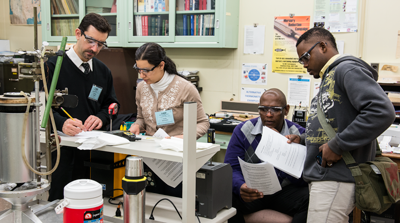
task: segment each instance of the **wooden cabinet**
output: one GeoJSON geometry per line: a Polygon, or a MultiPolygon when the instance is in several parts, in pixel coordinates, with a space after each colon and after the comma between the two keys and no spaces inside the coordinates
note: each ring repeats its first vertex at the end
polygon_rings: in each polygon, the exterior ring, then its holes
{"type": "Polygon", "coordinates": [[[109,47],[138,47],[147,42],[156,42],[164,47],[185,48],[237,48],[238,40],[239,8],[239,0],[166,0],[74,0],[51,0],[42,2],[42,38],[53,46],[60,44],[62,36],[68,36],[68,43],[75,43],[74,31],[84,16],[90,12],[95,12],[105,17],[112,26],[112,31],[107,41],[109,47]],[[207,6],[196,7],[185,6],[185,1],[214,3],[207,6]],[[142,8],[145,3],[153,2],[153,7],[142,8]]]}

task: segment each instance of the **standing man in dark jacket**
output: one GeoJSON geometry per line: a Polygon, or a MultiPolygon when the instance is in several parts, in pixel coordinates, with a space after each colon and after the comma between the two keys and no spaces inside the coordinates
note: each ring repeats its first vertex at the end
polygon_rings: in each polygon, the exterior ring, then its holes
{"type": "Polygon", "coordinates": [[[306,133],[301,136],[290,136],[290,141],[306,143],[307,149],[307,155],[304,167],[303,178],[310,183],[310,196],[308,216],[308,222],[348,222],[348,215],[353,210],[355,203],[355,184],[353,176],[342,158],[342,153],[348,150],[358,164],[375,159],[376,143],[375,139],[393,123],[395,116],[393,105],[377,82],[378,76],[376,71],[363,61],[355,57],[339,55],[333,35],[328,31],[322,28],[313,28],[304,33],[297,41],[297,50],[299,61],[314,78],[322,78],[318,95],[313,98],[310,109],[310,113],[307,123],[306,133]],[[338,134],[330,140],[324,131],[317,117],[317,106],[318,100],[328,122],[338,134]],[[322,162],[317,164],[316,157],[322,151],[322,162]]]}
{"type": "MultiPolygon", "coordinates": [[[[99,130],[100,129],[105,130],[104,127],[109,124],[108,106],[113,103],[118,103],[113,85],[113,79],[110,71],[105,64],[94,57],[106,46],[106,40],[111,30],[111,27],[105,18],[95,13],[89,13],[84,17],[79,26],[75,31],[76,43],[70,50],[65,53],[62,64],[56,89],[63,89],[68,88],[68,93],[77,96],[79,100],[77,108],[64,108],[75,120],[70,119],[61,109],[53,109],[57,129],[67,135],[73,136],[83,131],[99,130]]],[[[63,198],[63,187],[74,179],[89,178],[89,168],[84,166],[84,161],[90,159],[90,151],[85,151],[70,147],[62,147],[60,163],[58,167],[52,176],[51,188],[49,194],[49,201],[63,198]]],[[[56,65],[57,57],[52,57],[45,65],[46,74],[49,79],[48,86],[50,87],[52,76],[56,65]]],[[[54,151],[53,155],[53,164],[55,161],[56,155],[54,151]]]]}
{"type": "Polygon", "coordinates": [[[282,190],[270,195],[265,195],[256,189],[247,187],[241,169],[238,158],[250,163],[261,163],[255,152],[262,137],[263,127],[266,126],[276,131],[285,136],[292,134],[301,135],[306,129],[290,121],[285,119],[290,107],[287,103],[285,95],[278,89],[273,88],[264,92],[260,99],[259,108],[260,117],[249,120],[238,125],[234,130],[228,146],[224,162],[230,164],[233,170],[233,205],[237,210],[236,216],[229,220],[229,223],[244,223],[245,221],[258,222],[262,223],[264,218],[268,218],[268,222],[305,222],[307,218],[308,200],[309,197],[307,184],[301,179],[297,179],[275,168],[275,171],[281,185],[282,190]]]}

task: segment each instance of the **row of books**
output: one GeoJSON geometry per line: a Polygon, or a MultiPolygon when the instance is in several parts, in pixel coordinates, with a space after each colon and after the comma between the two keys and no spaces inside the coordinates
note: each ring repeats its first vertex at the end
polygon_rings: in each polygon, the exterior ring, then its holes
{"type": "Polygon", "coordinates": [[[79,8],[78,0],[51,0],[51,13],[54,14],[78,14],[79,8]]]}
{"type": "Polygon", "coordinates": [[[54,36],[74,36],[75,34],[75,30],[79,25],[79,20],[78,18],[74,19],[54,18],[53,17],[51,24],[51,35],[54,36]]]}
{"type": "Polygon", "coordinates": [[[135,18],[136,32],[136,36],[168,36],[169,30],[169,22],[168,17],[167,15],[163,16],[162,15],[150,16],[145,15],[147,16],[136,15],[135,18]]]}
{"type": "Polygon", "coordinates": [[[162,12],[169,11],[169,0],[134,0],[134,12],[162,12]]]}
{"type": "Polygon", "coordinates": [[[198,15],[196,14],[194,15],[182,15],[183,17],[182,32],[181,34],[178,30],[178,35],[191,36],[213,36],[214,34],[214,18],[215,18],[214,14],[202,14],[198,15]]]}
{"type": "Polygon", "coordinates": [[[110,8],[106,7],[99,7],[87,6],[86,8],[86,12],[89,13],[111,13],[111,6],[110,8]]]}
{"type": "Polygon", "coordinates": [[[214,10],[215,8],[215,0],[177,0],[177,10],[180,11],[203,10],[214,10]]]}

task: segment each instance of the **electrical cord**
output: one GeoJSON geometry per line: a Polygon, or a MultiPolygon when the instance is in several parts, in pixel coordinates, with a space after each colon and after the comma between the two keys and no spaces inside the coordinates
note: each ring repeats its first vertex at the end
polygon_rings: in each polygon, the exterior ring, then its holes
{"type": "MultiPolygon", "coordinates": [[[[112,201],[117,199],[118,198],[122,197],[124,195],[120,195],[115,197],[110,197],[108,201],[110,204],[115,205],[122,205],[123,207],[123,203],[124,202],[120,201],[117,203],[113,203],[112,201]]],[[[115,189],[112,191],[119,190],[123,191],[123,189],[115,189]]]]}
{"type": "MultiPolygon", "coordinates": [[[[172,204],[180,218],[181,220],[182,218],[182,217],[179,212],[178,210],[172,201],[166,198],[163,198],[159,200],[154,206],[149,217],[150,220],[155,220],[154,215],[153,217],[153,213],[155,209],[158,204],[159,203],[164,200],[166,200],[170,202],[172,204]]],[[[200,223],[201,223],[199,218],[197,214],[195,214],[199,222],[200,223]]]]}

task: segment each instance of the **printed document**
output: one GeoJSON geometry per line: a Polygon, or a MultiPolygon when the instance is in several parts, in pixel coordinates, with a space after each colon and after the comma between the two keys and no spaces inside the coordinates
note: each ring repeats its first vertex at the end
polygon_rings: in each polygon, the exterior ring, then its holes
{"type": "Polygon", "coordinates": [[[261,140],[255,152],[258,157],[262,160],[270,163],[275,167],[288,174],[294,177],[299,178],[301,177],[304,166],[306,155],[306,147],[302,145],[294,143],[288,144],[287,141],[288,139],[284,136],[265,126],[264,126],[261,140]]]}
{"type": "Polygon", "coordinates": [[[265,195],[273,194],[282,189],[274,168],[272,164],[266,162],[260,163],[248,163],[244,161],[239,157],[238,157],[241,168],[247,187],[252,189],[256,189],[261,192],[265,195]]]}
{"type": "Polygon", "coordinates": [[[157,174],[158,177],[162,180],[168,185],[174,188],[181,182],[182,182],[183,164],[184,163],[169,161],[158,159],[154,159],[150,158],[142,157],[144,162],[149,166],[152,171],[157,174]]]}

